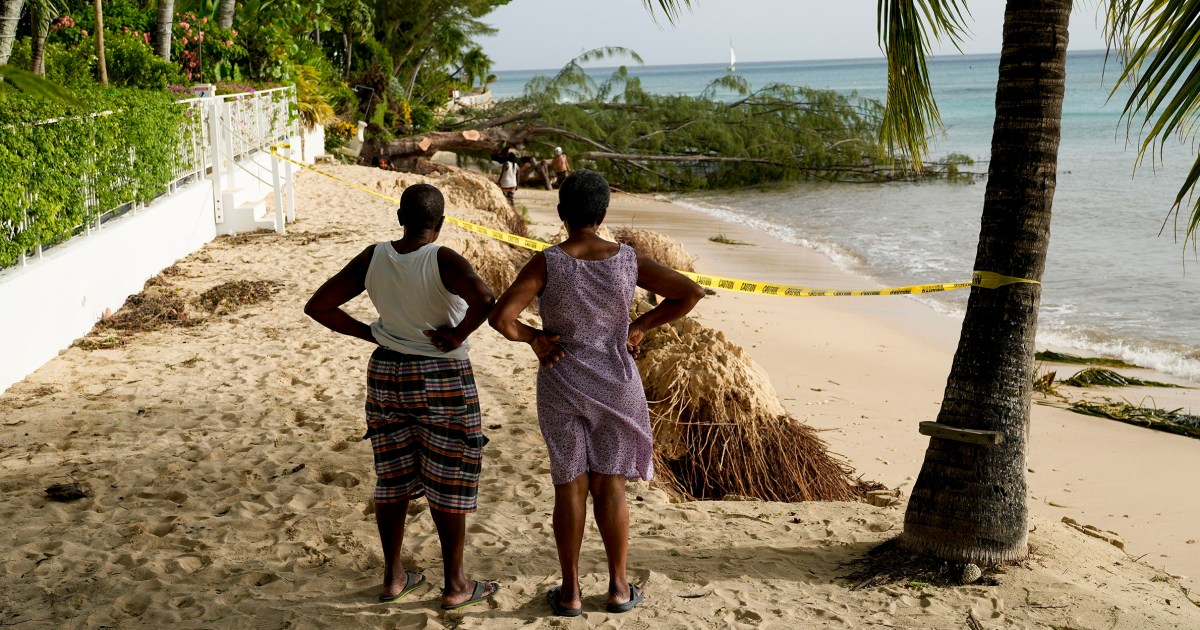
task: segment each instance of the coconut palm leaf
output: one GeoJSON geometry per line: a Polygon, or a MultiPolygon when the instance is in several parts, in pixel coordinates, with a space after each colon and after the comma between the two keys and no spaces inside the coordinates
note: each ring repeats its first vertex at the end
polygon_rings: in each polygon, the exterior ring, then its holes
{"type": "Polygon", "coordinates": [[[957,48],[967,30],[964,19],[969,14],[962,0],[879,0],[877,28],[880,44],[888,60],[888,79],[886,103],[880,132],[881,140],[888,148],[908,156],[916,169],[920,170],[929,135],[942,126],[925,62],[934,41],[947,40],[957,48]]]}
{"type": "MultiPolygon", "coordinates": [[[[1126,101],[1123,114],[1131,129],[1137,118],[1141,119],[1140,130],[1143,134],[1138,155],[1139,163],[1148,151],[1173,135],[1181,139],[1193,136],[1200,122],[1200,0],[1109,0],[1107,8],[1107,36],[1110,51],[1115,51],[1125,64],[1120,80],[1131,85],[1131,93],[1126,101]]],[[[1188,172],[1175,198],[1172,211],[1177,216],[1186,199],[1191,202],[1191,215],[1185,222],[1187,226],[1185,241],[1190,239],[1195,245],[1200,227],[1200,201],[1193,194],[1200,179],[1200,156],[1188,172]]]]}
{"type": "Polygon", "coordinates": [[[4,78],[0,85],[0,91],[7,90],[14,90],[33,95],[56,99],[69,104],[77,106],[82,105],[68,90],[42,77],[22,69],[9,65],[0,65],[0,77],[4,78]]]}
{"type": "Polygon", "coordinates": [[[692,0],[643,0],[643,3],[653,16],[656,7],[663,12],[668,21],[673,24],[677,21],[683,9],[690,9],[692,5],[692,0]]]}

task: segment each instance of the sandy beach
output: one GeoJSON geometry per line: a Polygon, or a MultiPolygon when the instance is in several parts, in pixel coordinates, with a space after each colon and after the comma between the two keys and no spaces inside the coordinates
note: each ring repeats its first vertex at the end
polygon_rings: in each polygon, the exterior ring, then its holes
{"type": "MultiPolygon", "coordinates": [[[[912,583],[854,589],[848,564],[900,531],[904,505],[881,508],[862,503],[676,502],[655,484],[631,484],[631,578],[648,593],[645,603],[624,616],[604,613],[605,561],[596,528],[589,523],[582,556],[585,616],[574,620],[553,618],[543,598],[558,572],[549,520],[553,491],[534,406],[536,361],[527,347],[509,343],[486,327],[470,339],[488,437],[478,512],[468,523],[467,573],[504,583],[494,601],[449,614],[439,610],[434,586],[387,605],[376,601],[383,566],[370,502],[373,475],[362,410],[368,344],[330,333],[300,311],[310,292],[368,244],[398,236],[393,205],[310,173],[298,176],[297,221],[285,236],[268,233],[219,239],[163,274],[156,289],[190,297],[232,280],[274,282],[269,301],[196,313],[195,324],[138,333],[94,333],[104,349],[72,347],[0,396],[0,540],[0,628],[768,628],[1196,628],[1200,579],[1200,507],[1190,483],[1200,475],[1200,441],[1034,405],[1029,463],[1032,556],[999,576],[999,585],[938,588],[912,583]],[[71,480],[88,484],[92,496],[68,503],[48,501],[44,488],[71,480]],[[1063,523],[1063,517],[1115,533],[1125,549],[1063,523]]],[[[956,340],[959,323],[906,298],[774,298],[724,293],[704,299],[693,315],[744,348],[766,370],[787,411],[815,428],[863,477],[906,491],[918,472],[927,439],[917,433],[917,422],[935,417],[956,340]]],[[[830,287],[866,286],[815,253],[650,197],[616,194],[607,222],[668,233],[697,258],[697,269],[734,277],[830,287]],[[718,233],[751,246],[724,245],[707,240],[718,233]]],[[[449,215],[480,222],[494,221],[481,207],[504,203],[498,188],[472,188],[459,176],[424,178],[358,167],[328,166],[323,169],[393,197],[416,181],[429,181],[447,191],[449,215]]],[[[425,510],[410,518],[405,565],[441,584],[438,542],[425,510]]],[[[521,189],[516,202],[528,210],[531,236],[549,238],[558,232],[554,192],[521,189]]],[[[1200,408],[1195,389],[1118,392],[1132,401],[1152,393],[1161,407],[1200,408]]],[[[441,242],[466,253],[504,247],[448,227],[441,242]]],[[[351,304],[358,316],[372,317],[365,296],[351,304]]]]}

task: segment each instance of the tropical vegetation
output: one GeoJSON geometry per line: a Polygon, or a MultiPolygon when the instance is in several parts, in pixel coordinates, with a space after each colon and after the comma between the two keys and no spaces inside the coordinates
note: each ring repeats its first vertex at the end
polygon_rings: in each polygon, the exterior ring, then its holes
{"type": "Polygon", "coordinates": [[[173,180],[180,158],[176,145],[162,138],[178,138],[186,116],[168,93],[132,90],[94,90],[76,91],[69,102],[55,98],[0,98],[0,190],[0,269],[15,264],[24,252],[62,242],[77,233],[95,227],[105,213],[149,201],[166,191],[169,182],[173,180]]]}

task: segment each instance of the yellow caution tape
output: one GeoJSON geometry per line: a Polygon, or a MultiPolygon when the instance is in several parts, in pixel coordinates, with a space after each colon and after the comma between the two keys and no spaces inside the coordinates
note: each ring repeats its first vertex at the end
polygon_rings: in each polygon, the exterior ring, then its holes
{"type": "MultiPolygon", "coordinates": [[[[927,284],[869,290],[820,289],[767,283],[680,271],[684,275],[701,285],[715,289],[772,296],[801,297],[878,296],[925,294],[974,287],[993,289],[1008,285],[1021,283],[1040,284],[1040,281],[1013,277],[986,271],[974,271],[970,282],[927,284]]],[[[523,248],[535,251],[542,251],[552,246],[552,244],[447,216],[447,221],[463,229],[523,248]]],[[[279,154],[276,149],[287,145],[274,145],[269,148],[274,156],[358,190],[393,203],[400,203],[397,199],[319,170],[311,166],[279,154]]]]}
{"type": "Polygon", "coordinates": [[[758,282],[687,272],[682,273],[702,286],[745,293],[790,297],[824,297],[901,295],[924,294],[973,287],[993,288],[1018,283],[1038,283],[1036,281],[1006,276],[992,272],[975,271],[971,282],[928,284],[869,290],[822,289],[758,282]]]}

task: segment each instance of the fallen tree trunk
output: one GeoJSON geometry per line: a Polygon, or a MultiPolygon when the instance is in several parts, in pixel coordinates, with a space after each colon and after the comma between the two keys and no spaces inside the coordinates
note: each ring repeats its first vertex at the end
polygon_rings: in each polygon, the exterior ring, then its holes
{"type": "Polygon", "coordinates": [[[688,162],[726,162],[755,163],[775,165],[780,165],[777,161],[759,158],[693,155],[652,155],[626,154],[598,151],[583,152],[578,157],[585,159],[606,159],[632,162],[637,161],[688,162]]]}

